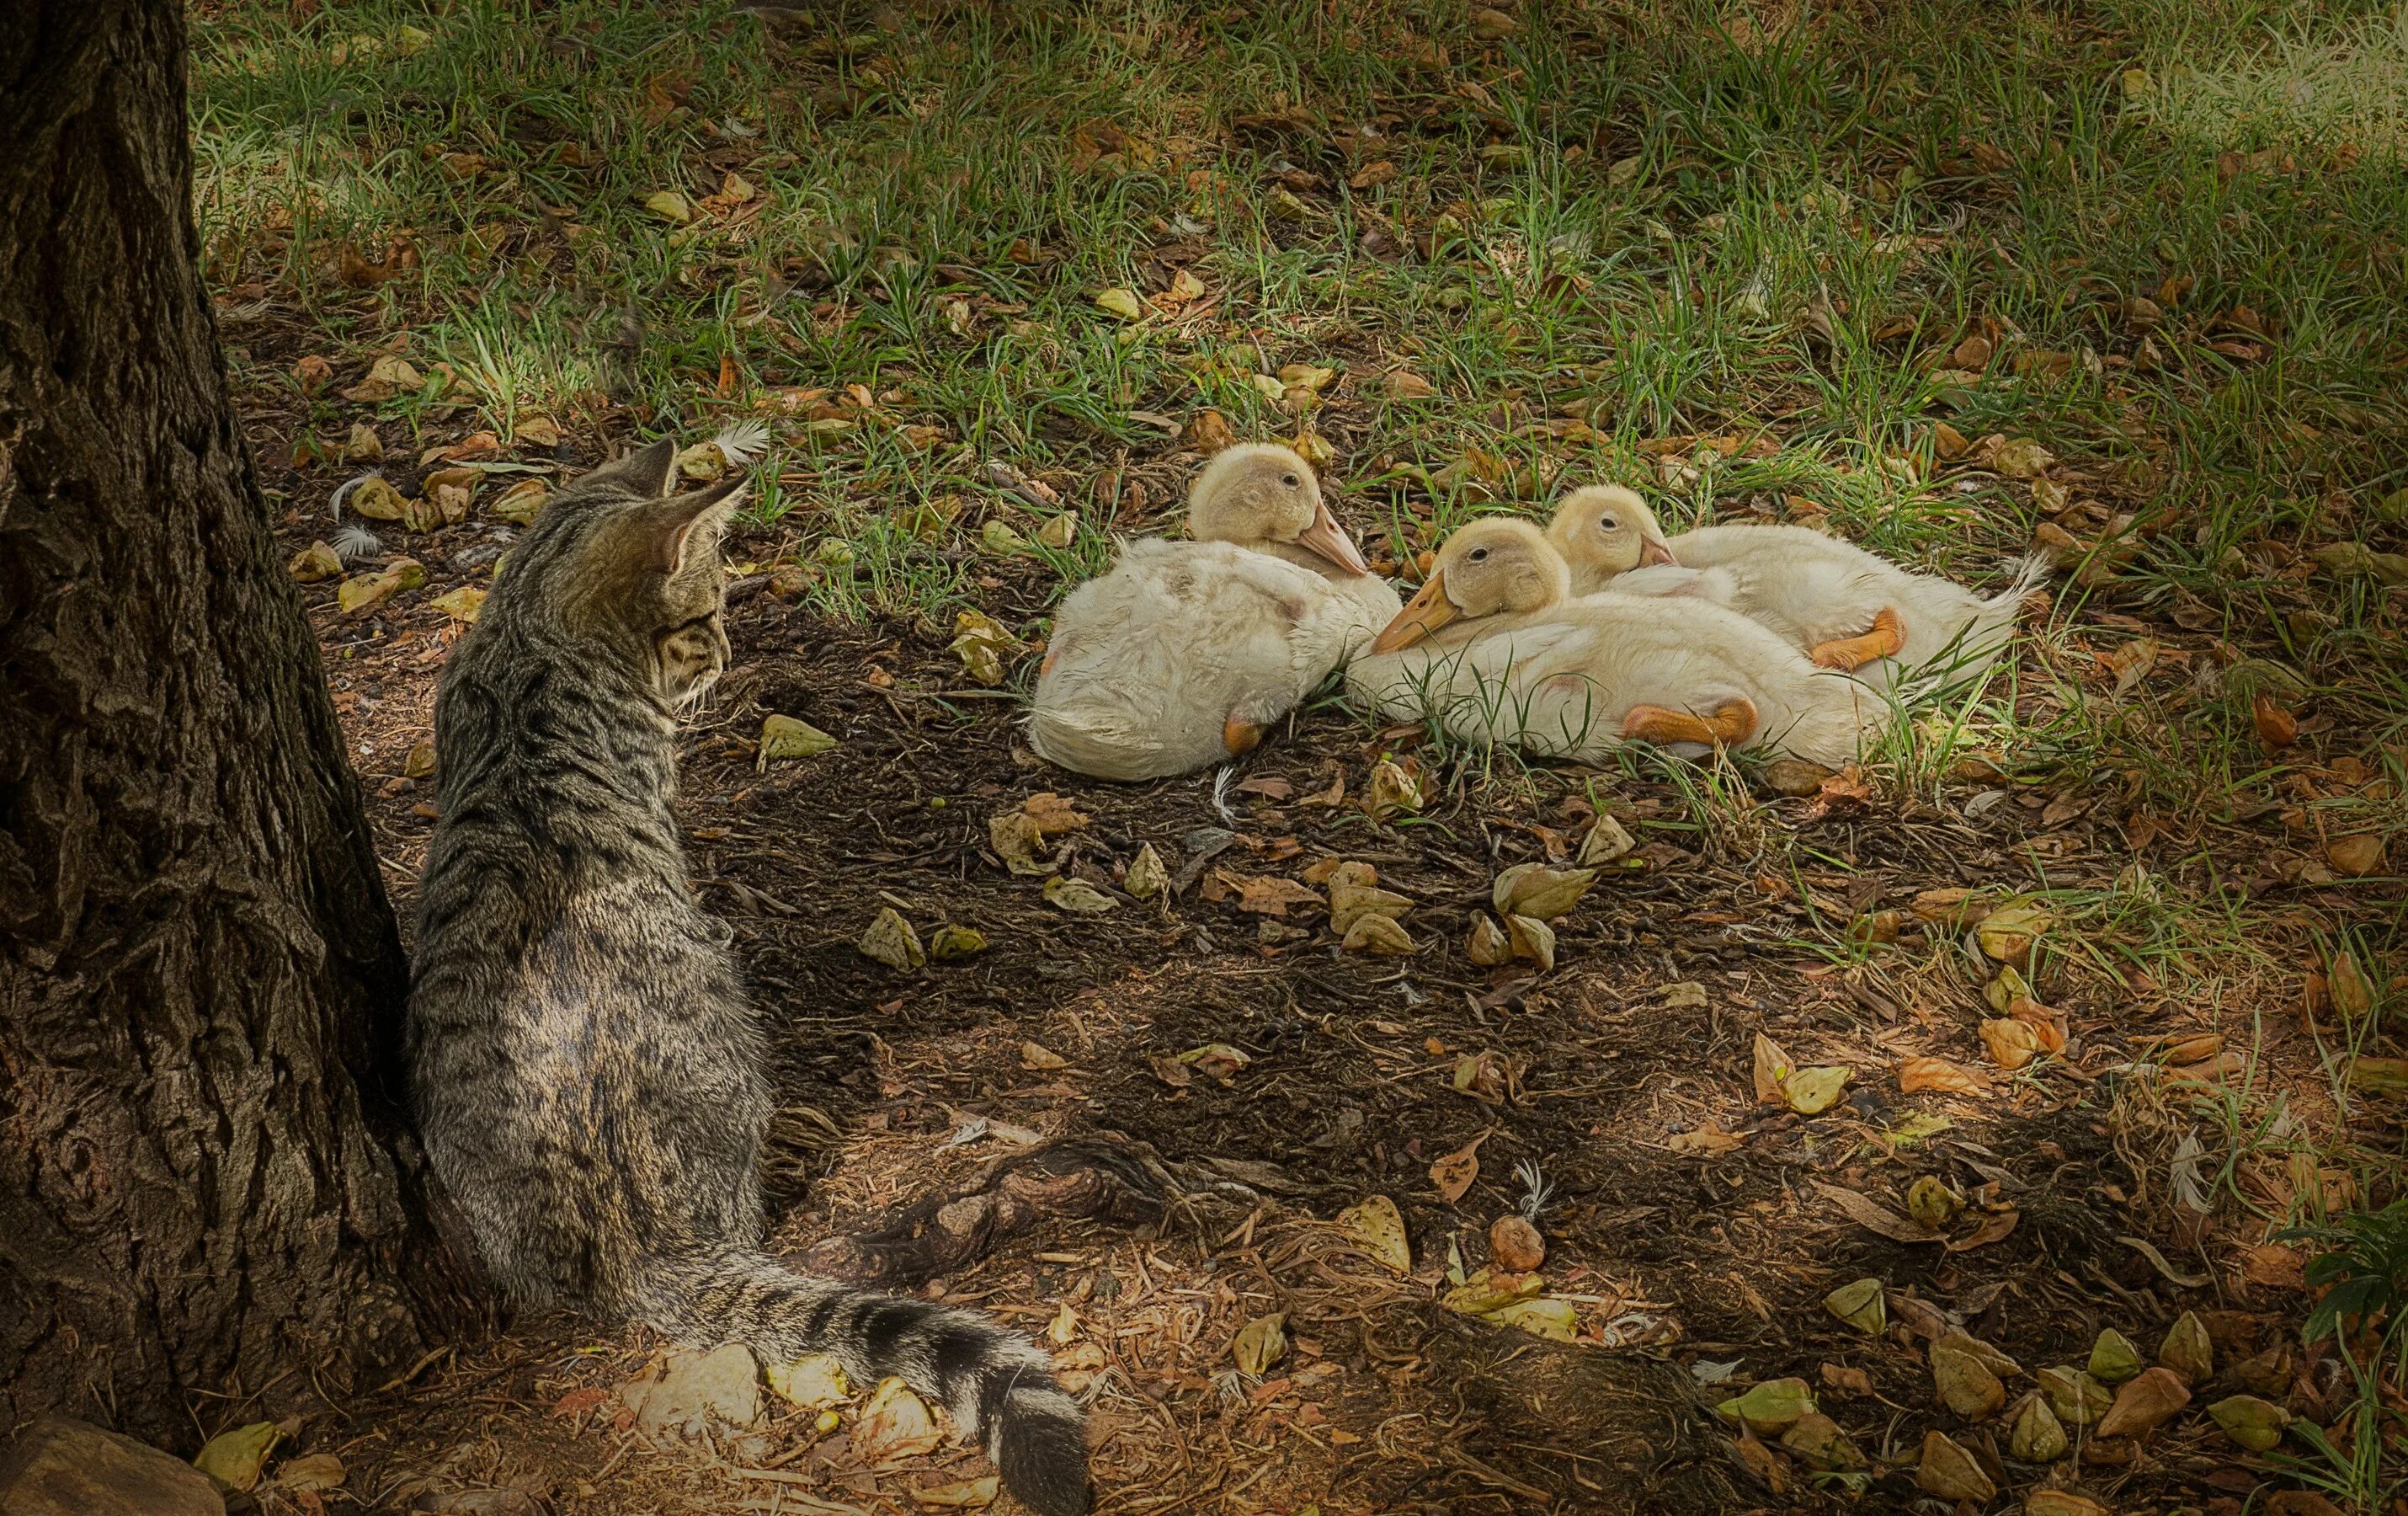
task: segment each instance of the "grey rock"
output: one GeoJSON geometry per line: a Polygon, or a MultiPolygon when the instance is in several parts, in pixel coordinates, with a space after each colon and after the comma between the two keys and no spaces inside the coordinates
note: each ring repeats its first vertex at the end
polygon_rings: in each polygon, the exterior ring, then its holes
{"type": "Polygon", "coordinates": [[[224,1501],[208,1477],[186,1462],[134,1439],[69,1417],[49,1416],[36,1422],[0,1459],[0,1511],[8,1516],[224,1516],[224,1501]]]}

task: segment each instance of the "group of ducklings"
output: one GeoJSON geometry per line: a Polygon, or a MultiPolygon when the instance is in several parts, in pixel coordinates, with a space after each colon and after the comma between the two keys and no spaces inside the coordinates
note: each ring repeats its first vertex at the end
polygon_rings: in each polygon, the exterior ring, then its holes
{"type": "Polygon", "coordinates": [[[1912,678],[1950,682],[1983,671],[2003,654],[2039,568],[2029,564],[2007,591],[1986,598],[1942,577],[1908,571],[1859,547],[1804,527],[1716,526],[1669,538],[1640,496],[1620,486],[1586,486],[1566,496],[1546,528],[1512,516],[1479,517],[1449,536],[1409,602],[1371,568],[1329,507],[1310,464],[1280,444],[1245,444],[1213,456],[1190,487],[1188,541],[1134,541],[1112,570],[1075,590],[1061,605],[1031,706],[1029,744],[1048,761],[1093,776],[1133,781],[1194,772],[1254,749],[1268,727],[1343,665],[1350,699],[1392,719],[1430,722],[1469,744],[1510,744],[1536,756],[1594,761],[1623,744],[1641,741],[1696,756],[1717,746],[1770,750],[1834,767],[1851,760],[1888,720],[1912,678]]]}

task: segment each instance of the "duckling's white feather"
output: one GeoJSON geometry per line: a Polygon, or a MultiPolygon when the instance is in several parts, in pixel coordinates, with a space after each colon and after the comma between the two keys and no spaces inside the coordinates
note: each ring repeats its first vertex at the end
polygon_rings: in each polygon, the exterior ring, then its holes
{"type": "Polygon", "coordinates": [[[1399,652],[1359,658],[1348,667],[1348,692],[1393,719],[1434,721],[1458,740],[1480,745],[1501,742],[1543,756],[1594,760],[1624,744],[1620,726],[1631,706],[1648,704],[1711,716],[1724,700],[1743,697],[1757,710],[1757,729],[1741,746],[1777,750],[1833,766],[1850,761],[1883,717],[1881,702],[1855,680],[1815,669],[1799,650],[1758,622],[1690,596],[1640,597],[1601,591],[1529,614],[1456,623],[1399,652]]]}
{"type": "Polygon", "coordinates": [[[1129,543],[1114,569],[1073,591],[1059,610],[1027,725],[1031,747],[1044,758],[1077,772],[1112,779],[1145,779],[1193,772],[1226,758],[1223,724],[1231,718],[1265,725],[1296,705],[1401,608],[1393,589],[1372,575],[1334,580],[1276,556],[1228,543],[1146,540],[1129,543]]]}

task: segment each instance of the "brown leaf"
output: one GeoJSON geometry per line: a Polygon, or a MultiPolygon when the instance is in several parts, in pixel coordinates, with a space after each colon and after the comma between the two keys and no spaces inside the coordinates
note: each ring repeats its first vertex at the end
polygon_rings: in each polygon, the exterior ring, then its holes
{"type": "Polygon", "coordinates": [[[1450,1205],[1459,1201],[1476,1178],[1480,1171],[1477,1150],[1491,1133],[1484,1133],[1464,1147],[1437,1160],[1431,1166],[1429,1172],[1433,1185],[1450,1205]]]}
{"type": "Polygon", "coordinates": [[[1919,1056],[1903,1059],[1899,1067],[1899,1087],[1903,1093],[1932,1091],[1949,1093],[1982,1094],[1989,1090],[1988,1079],[1977,1072],[1939,1058],[1919,1056]]]}
{"type": "Polygon", "coordinates": [[[1759,1032],[1754,1039],[1753,1077],[1755,1095],[1759,1104],[1785,1105],[1788,1101],[1783,1085],[1793,1068],[1791,1061],[1780,1046],[1759,1032]]]}
{"type": "Polygon", "coordinates": [[[1950,1240],[1946,1245],[1946,1250],[1953,1253],[1967,1251],[2001,1240],[2014,1230],[2020,1220],[2020,1211],[2011,1210],[1987,1216],[1975,1230],[1962,1237],[1950,1240]]]}
{"type": "Polygon", "coordinates": [[[1908,1218],[1891,1211],[1861,1193],[1833,1185],[1817,1182],[1815,1189],[1853,1220],[1892,1240],[1910,1244],[1944,1243],[1944,1236],[1908,1218]]]}
{"type": "Polygon", "coordinates": [[[1180,446],[1186,451],[1208,454],[1216,453],[1235,444],[1239,439],[1226,417],[1216,410],[1207,409],[1197,413],[1187,424],[1180,436],[1180,446]]]}
{"type": "Polygon", "coordinates": [[[369,263],[352,243],[346,241],[338,247],[337,275],[338,282],[348,287],[359,289],[375,288],[409,271],[409,266],[397,256],[381,263],[369,263]]]}
{"type": "Polygon", "coordinates": [[[1825,1363],[1820,1367],[1821,1378],[1828,1389],[1842,1398],[1862,1398],[1871,1396],[1873,1389],[1869,1374],[1864,1369],[1825,1363]]]}
{"type": "Polygon", "coordinates": [[[1034,822],[1039,835],[1049,837],[1082,828],[1087,824],[1087,818],[1074,809],[1069,801],[1051,792],[1041,792],[1026,797],[1022,805],[1022,813],[1034,822]]]}
{"type": "Polygon", "coordinates": [[[1716,1122],[1710,1119],[1697,1130],[1670,1134],[1667,1140],[1667,1147],[1673,1152],[1712,1156],[1733,1151],[1743,1146],[1745,1141],[1744,1134],[1724,1132],[1716,1122]]]}
{"type": "Polygon", "coordinates": [[[2101,1437],[2145,1435],[2166,1422],[2190,1402],[2190,1393],[2176,1375],[2165,1367],[2152,1367],[2125,1384],[2116,1393],[2113,1406],[2096,1427],[2096,1435],[2101,1437]]]}
{"type": "Polygon", "coordinates": [[[1223,874],[1223,877],[1238,890],[1237,908],[1250,913],[1272,917],[1284,917],[1291,905],[1319,906],[1322,902],[1321,894],[1297,881],[1276,875],[1249,878],[1223,874]]]}
{"type": "Polygon", "coordinates": [[[2325,849],[2327,859],[2337,873],[2354,877],[2362,877],[2382,873],[2386,844],[2381,834],[2362,833],[2334,838],[2328,842],[2325,849]]]}
{"type": "Polygon", "coordinates": [[[1283,801],[1291,797],[1294,787],[1291,782],[1283,778],[1265,775],[1248,779],[1232,787],[1236,792],[1259,795],[1273,801],[1283,801]]]}

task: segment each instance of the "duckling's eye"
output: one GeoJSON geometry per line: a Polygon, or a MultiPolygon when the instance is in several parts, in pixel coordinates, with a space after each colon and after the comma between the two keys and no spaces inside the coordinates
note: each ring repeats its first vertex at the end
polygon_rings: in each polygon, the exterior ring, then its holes
{"type": "Polygon", "coordinates": [[[1469,560],[1475,562],[1484,561],[1489,556],[1489,550],[1484,547],[1471,550],[1467,556],[1469,560]]]}
{"type": "Polygon", "coordinates": [[[1300,486],[1300,478],[1296,474],[1291,472],[1283,475],[1282,482],[1284,486],[1292,488],[1300,486]]]}
{"type": "Polygon", "coordinates": [[[1614,517],[1609,515],[1600,518],[1599,527],[1602,531],[1612,532],[1619,529],[1618,520],[1614,517]]]}

